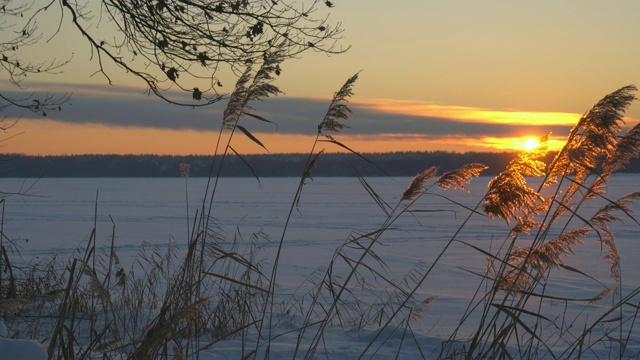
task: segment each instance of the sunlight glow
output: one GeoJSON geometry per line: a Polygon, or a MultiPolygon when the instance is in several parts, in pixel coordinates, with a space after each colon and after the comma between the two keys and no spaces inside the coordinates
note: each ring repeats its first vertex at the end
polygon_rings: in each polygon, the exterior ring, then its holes
{"type": "Polygon", "coordinates": [[[415,116],[432,117],[471,122],[518,125],[530,125],[534,123],[538,125],[560,125],[573,126],[579,119],[580,115],[575,113],[523,111],[494,109],[474,107],[436,104],[417,100],[377,99],[366,99],[362,100],[354,100],[355,103],[367,108],[388,113],[403,114],[415,116]]]}
{"type": "MultiPolygon", "coordinates": [[[[490,137],[482,137],[477,143],[477,145],[484,147],[486,151],[494,151],[498,150],[507,151],[520,151],[525,150],[529,151],[526,147],[525,143],[532,137],[527,136],[525,137],[506,137],[502,138],[490,137]]],[[[565,144],[566,138],[553,136],[548,139],[546,145],[549,151],[559,151],[565,144]]],[[[538,142],[538,146],[540,145],[537,138],[532,138],[538,142]]]]}
{"type": "Polygon", "coordinates": [[[535,138],[528,138],[524,140],[523,147],[526,151],[530,151],[540,146],[540,145],[539,141],[535,138]]]}

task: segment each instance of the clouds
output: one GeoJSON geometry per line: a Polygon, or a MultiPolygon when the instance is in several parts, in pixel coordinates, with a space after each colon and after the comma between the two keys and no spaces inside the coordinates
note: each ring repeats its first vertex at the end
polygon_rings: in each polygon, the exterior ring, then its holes
{"type": "MultiPolygon", "coordinates": [[[[429,138],[461,136],[467,138],[522,136],[526,134],[541,135],[550,131],[559,135],[567,134],[571,127],[564,120],[556,122],[548,119],[548,115],[540,114],[540,121],[523,120],[510,123],[502,118],[509,118],[510,112],[487,109],[467,108],[452,106],[421,104],[420,111],[416,111],[416,104],[404,104],[388,100],[359,100],[355,97],[349,105],[354,112],[346,123],[351,127],[343,133],[354,136],[397,135],[419,135],[429,138]],[[386,102],[395,106],[384,106],[386,102]]],[[[144,90],[131,87],[76,85],[59,85],[39,88],[33,93],[36,97],[45,92],[73,92],[71,103],[63,107],[62,111],[49,113],[48,119],[70,124],[98,124],[110,126],[180,130],[215,131],[219,129],[225,100],[211,106],[196,108],[171,105],[153,96],[148,96],[144,90]]],[[[254,112],[276,123],[277,125],[265,123],[249,117],[240,120],[253,132],[310,135],[314,134],[329,105],[329,99],[281,97],[267,99],[253,104],[254,112]]],[[[4,115],[16,115],[15,110],[7,111],[4,115]]],[[[536,113],[527,113],[531,117],[536,113]]]]}

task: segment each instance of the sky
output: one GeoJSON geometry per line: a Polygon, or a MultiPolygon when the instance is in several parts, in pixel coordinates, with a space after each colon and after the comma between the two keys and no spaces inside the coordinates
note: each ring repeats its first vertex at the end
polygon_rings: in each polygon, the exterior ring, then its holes
{"type": "MultiPolygon", "coordinates": [[[[606,94],[628,84],[640,85],[640,2],[636,0],[597,1],[593,0],[539,1],[532,2],[483,0],[433,1],[429,0],[375,1],[336,0],[329,19],[341,23],[345,30],[342,45],[351,47],[346,53],[337,55],[307,52],[282,64],[282,74],[275,83],[286,94],[254,104],[255,113],[278,124],[267,124],[247,118],[240,121],[264,144],[266,150],[246,138],[234,137],[234,150],[246,154],[308,152],[331,97],[351,75],[360,72],[349,104],[353,112],[347,123],[350,127],[335,137],[358,152],[404,151],[489,151],[520,150],[527,137],[539,137],[551,131],[551,147],[558,147],[581,115],[606,94]]],[[[5,132],[1,152],[35,155],[66,154],[213,154],[225,101],[206,108],[175,107],[147,94],[145,86],[137,79],[113,68],[111,72],[112,84],[95,72],[99,68],[89,48],[78,34],[66,33],[32,51],[71,60],[61,74],[28,77],[22,85],[32,92],[71,92],[73,97],[60,112],[50,112],[44,117],[6,111],[6,122],[19,115],[21,121],[5,132]]],[[[640,119],[640,104],[634,103],[627,113],[626,124],[633,125],[640,119]]],[[[6,83],[7,73],[0,71],[0,86],[5,94],[18,90],[6,83]]],[[[58,23],[42,20],[40,28],[51,33],[58,23]]],[[[221,91],[231,92],[234,80],[225,77],[221,91]]],[[[342,150],[327,145],[328,153],[342,150]]]]}

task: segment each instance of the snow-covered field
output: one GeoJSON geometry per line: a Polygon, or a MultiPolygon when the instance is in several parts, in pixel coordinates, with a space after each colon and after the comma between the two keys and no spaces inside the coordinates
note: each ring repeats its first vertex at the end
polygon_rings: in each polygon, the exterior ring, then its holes
{"type": "MultiPolygon", "coordinates": [[[[21,245],[21,261],[46,256],[53,250],[71,256],[76,248],[88,240],[96,221],[97,244],[109,245],[115,228],[115,249],[123,264],[130,266],[143,243],[162,245],[174,241],[185,251],[193,216],[200,207],[206,179],[43,179],[39,180],[30,190],[31,196],[9,196],[4,203],[4,234],[21,245]]],[[[319,268],[327,265],[335,250],[355,231],[363,233],[376,230],[387,217],[355,178],[317,178],[305,186],[300,203],[290,223],[285,237],[278,277],[279,293],[283,299],[304,287],[305,280],[319,268]]],[[[461,243],[453,243],[422,287],[416,297],[434,297],[427,314],[411,325],[422,351],[433,351],[454,332],[480,281],[473,273],[484,272],[487,255],[461,243]]],[[[415,206],[415,210],[429,210],[404,216],[381,238],[378,253],[386,264],[390,277],[403,276],[417,265],[429,266],[468,216],[469,211],[440,196],[425,196],[415,206]]],[[[298,180],[287,178],[261,178],[262,184],[251,178],[222,178],[217,192],[213,213],[225,234],[232,236],[238,233],[248,238],[252,232],[263,231],[275,242],[280,238],[298,180]]],[[[640,285],[640,268],[638,264],[640,226],[629,219],[612,227],[622,259],[623,295],[640,285]]],[[[502,221],[474,215],[456,238],[488,251],[495,249],[507,236],[509,227],[502,221]]],[[[600,244],[592,238],[576,249],[576,255],[564,259],[565,264],[596,277],[606,284],[613,286],[600,244]]],[[[602,289],[597,283],[586,281],[578,274],[566,271],[556,274],[548,289],[549,294],[577,298],[591,298],[602,289]]],[[[356,358],[376,329],[366,329],[345,334],[342,329],[336,329],[335,336],[326,336],[331,358],[356,358]]],[[[371,178],[369,183],[387,203],[395,204],[411,178],[371,178]]],[[[481,200],[490,177],[473,179],[469,194],[458,190],[437,193],[472,208],[481,200]]],[[[617,175],[609,183],[609,197],[614,200],[638,187],[640,175],[617,175]]],[[[601,303],[567,310],[562,302],[552,305],[545,314],[557,318],[582,311],[592,311],[594,318],[612,302],[610,298],[601,303]]],[[[238,343],[232,340],[215,345],[207,355],[223,357],[237,353],[238,343]]],[[[275,357],[288,357],[296,334],[280,337],[274,347],[275,357]]],[[[395,357],[399,339],[392,339],[375,354],[377,358],[395,357]]],[[[24,179],[1,179],[0,186],[3,191],[15,192],[24,187],[24,179]]],[[[0,358],[20,354],[9,352],[21,345],[3,339],[0,343],[0,358]]],[[[639,332],[634,330],[628,344],[637,356],[639,332]]],[[[420,355],[408,345],[400,357],[411,358],[420,355]]],[[[587,213],[595,211],[599,206],[595,204],[581,210],[587,213]]],[[[471,330],[463,328],[457,334],[462,338],[471,330]]],[[[263,255],[268,264],[273,253],[266,251],[263,255]]],[[[526,236],[520,240],[526,246],[526,236]]]]}

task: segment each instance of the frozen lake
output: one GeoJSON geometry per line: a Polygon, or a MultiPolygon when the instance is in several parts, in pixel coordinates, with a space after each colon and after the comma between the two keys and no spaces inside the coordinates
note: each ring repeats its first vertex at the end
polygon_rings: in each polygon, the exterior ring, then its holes
{"type": "MultiPolygon", "coordinates": [[[[206,180],[201,178],[123,179],[87,178],[62,179],[42,178],[29,189],[30,196],[11,196],[6,199],[4,211],[4,235],[20,244],[23,261],[49,254],[52,250],[69,255],[89,239],[95,220],[98,245],[110,245],[113,233],[115,248],[123,263],[131,263],[143,243],[161,245],[174,241],[185,250],[194,215],[201,205],[206,180]]],[[[294,212],[285,237],[278,282],[282,295],[291,294],[319,267],[326,266],[336,249],[355,232],[366,233],[377,229],[387,218],[356,178],[317,178],[305,185],[299,206],[294,212]]],[[[376,251],[386,263],[391,277],[397,276],[399,281],[415,266],[431,264],[470,213],[450,199],[473,209],[485,193],[490,177],[479,177],[468,187],[472,192],[434,190],[436,195],[423,196],[413,209],[426,211],[408,214],[395,223],[392,230],[384,234],[376,251]]],[[[263,231],[274,242],[279,241],[299,179],[287,178],[261,178],[261,186],[254,178],[221,178],[212,212],[224,234],[230,238],[239,235],[248,239],[253,232],[263,231]]],[[[422,287],[417,297],[436,297],[427,314],[413,329],[428,338],[446,339],[452,332],[481,280],[469,272],[484,272],[487,255],[461,243],[453,243],[422,287]]],[[[623,294],[640,285],[640,268],[638,264],[640,226],[626,218],[624,223],[612,226],[622,258],[623,294]]],[[[456,238],[488,251],[499,247],[508,235],[509,227],[503,221],[474,215],[456,238]]],[[[601,258],[606,252],[591,235],[564,263],[595,277],[606,285],[615,286],[608,276],[608,264],[601,258]]],[[[600,286],[566,270],[558,274],[548,290],[553,294],[582,298],[592,297],[601,290],[600,286]]],[[[367,180],[380,196],[392,206],[397,203],[403,190],[411,182],[410,178],[372,178],[367,180]]],[[[615,199],[640,187],[640,175],[616,175],[609,183],[609,198],[615,199]]],[[[1,189],[6,192],[17,192],[32,184],[28,179],[0,179],[1,189]]],[[[596,202],[581,209],[585,214],[592,215],[604,202],[596,202]]],[[[606,305],[592,305],[595,314],[606,305]]],[[[265,262],[269,262],[271,253],[265,252],[265,262]]],[[[631,206],[637,213],[640,207],[636,204],[631,206]]],[[[352,341],[358,341],[359,335],[353,335],[352,341]]],[[[518,241],[526,244],[527,236],[518,241]]],[[[558,304],[558,311],[563,312],[562,304],[558,304]]]]}

